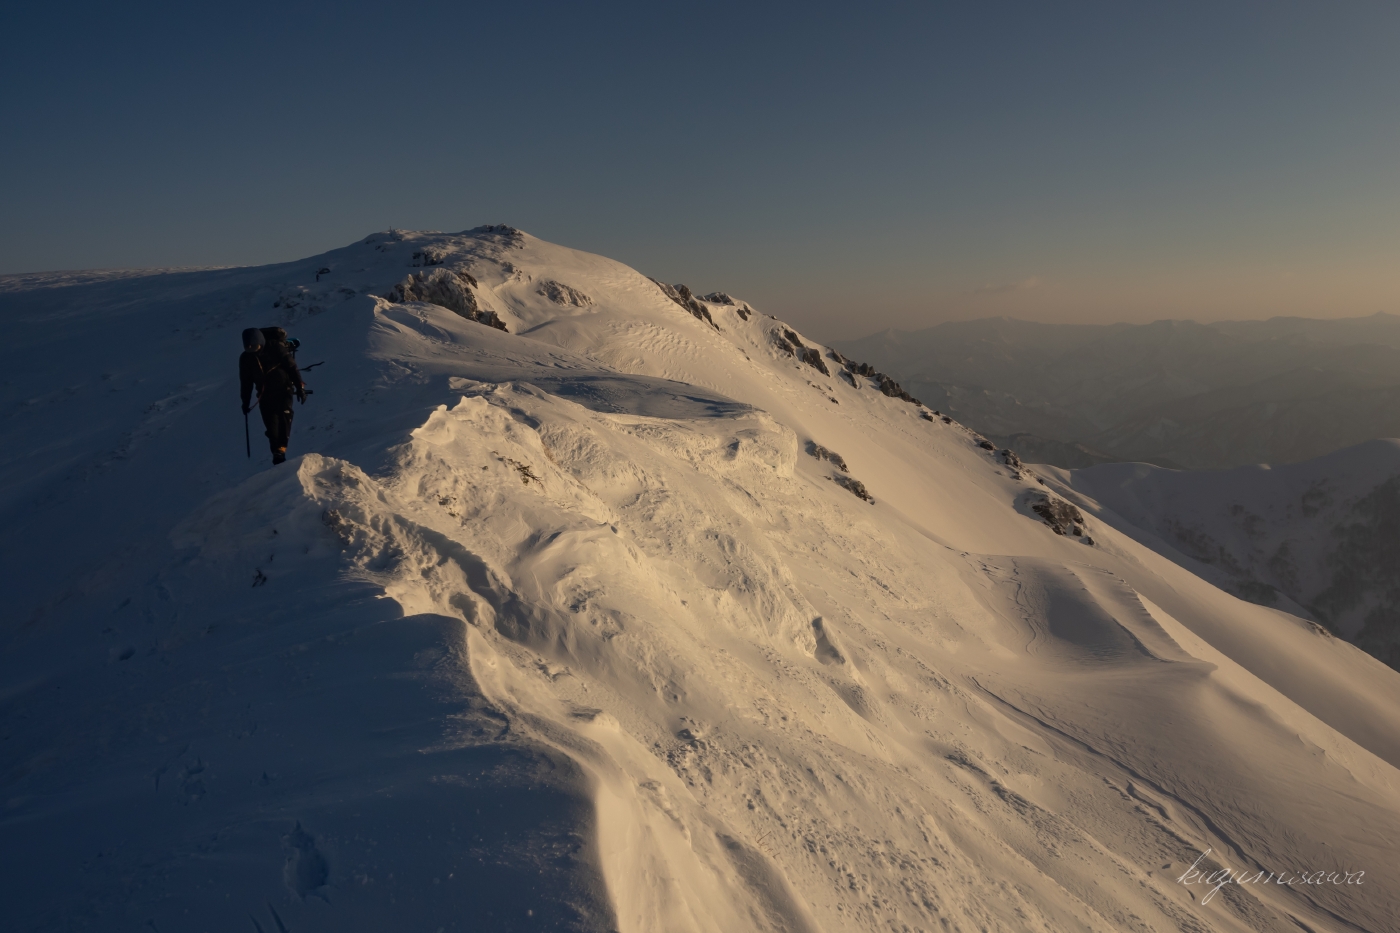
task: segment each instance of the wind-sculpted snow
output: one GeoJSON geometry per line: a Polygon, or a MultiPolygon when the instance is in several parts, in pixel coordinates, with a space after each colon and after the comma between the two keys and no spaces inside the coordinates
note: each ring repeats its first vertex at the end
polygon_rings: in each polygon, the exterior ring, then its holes
{"type": "Polygon", "coordinates": [[[534,376],[531,383],[552,394],[571,399],[584,406],[598,411],[636,414],[665,419],[688,419],[710,417],[732,417],[753,410],[750,406],[726,398],[718,393],[672,381],[633,375],[622,377],[610,374],[558,377],[534,376]]]}
{"type": "Polygon", "coordinates": [[[1394,667],[1400,668],[1400,461],[1400,440],[1377,440],[1307,462],[1276,467],[1258,466],[1209,473],[1170,471],[1144,464],[1115,464],[1074,471],[1049,470],[1046,475],[1110,509],[1109,518],[1156,550],[1244,599],[1316,620],[1394,667]]]}
{"type": "Polygon", "coordinates": [[[393,232],[300,263],[15,292],[21,347],[69,347],[85,377],[4,391],[10,425],[48,455],[7,454],[4,561],[16,570],[4,656],[4,866],[18,929],[437,930],[1389,930],[1400,908],[1392,844],[1400,830],[1400,679],[1382,664],[1297,618],[1239,601],[1132,540],[1080,499],[1079,536],[1053,530],[1031,506],[1046,499],[1036,475],[964,428],[898,396],[808,337],[792,334],[821,368],[774,343],[789,328],[718,292],[683,307],[640,273],[494,226],[454,235],[393,232]],[[240,327],[276,321],[302,339],[304,360],[321,360],[285,466],[245,465],[232,373],[240,327]],[[429,301],[378,298],[423,265],[450,271],[508,326],[503,332],[429,301]],[[1184,878],[1208,869],[1366,872],[1363,885],[1227,885],[1211,898],[1184,878]],[[278,298],[320,284],[352,293],[330,307],[278,298]]]}

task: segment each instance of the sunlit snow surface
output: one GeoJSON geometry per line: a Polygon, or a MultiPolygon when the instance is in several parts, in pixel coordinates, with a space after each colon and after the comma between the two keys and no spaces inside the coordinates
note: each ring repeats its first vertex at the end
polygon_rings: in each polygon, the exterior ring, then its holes
{"type": "Polygon", "coordinates": [[[1142,542],[1216,584],[1247,599],[1319,621],[1392,666],[1400,667],[1400,462],[1400,439],[1377,439],[1308,461],[1278,466],[1259,465],[1224,471],[1175,471],[1140,463],[1105,464],[1081,470],[1044,469],[1045,477],[1068,496],[1086,495],[1086,505],[1142,542]]]}
{"type": "Polygon", "coordinates": [[[250,269],[0,278],[5,323],[3,561],[9,578],[3,659],[3,870],[7,927],[26,930],[830,930],[1394,930],[1400,911],[1400,674],[1294,617],[1237,600],[1090,515],[1085,538],[1056,534],[1029,508],[1046,489],[960,428],[880,393],[870,378],[823,374],[775,342],[782,323],[738,305],[708,303],[712,326],[628,267],[500,228],[455,235],[389,233],[301,262],[250,269]],[[272,469],[256,423],[247,460],[235,378],[240,329],[274,323],[300,337],[314,395],[297,413],[291,461],[272,469]],[[506,334],[434,305],[377,299],[427,263],[472,274],[478,303],[506,321],[506,334]],[[1175,880],[1209,847],[1208,865],[1267,872],[1366,871],[1362,885],[1230,885],[1203,905],[1208,888],[1175,880]],[[807,454],[813,443],[838,453],[847,470],[807,454]]]}

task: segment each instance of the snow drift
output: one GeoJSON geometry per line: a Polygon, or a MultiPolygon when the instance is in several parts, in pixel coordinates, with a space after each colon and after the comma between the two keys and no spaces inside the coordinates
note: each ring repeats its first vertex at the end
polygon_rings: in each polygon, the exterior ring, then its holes
{"type": "Polygon", "coordinates": [[[11,570],[4,656],[4,859],[9,915],[20,929],[382,930],[1385,930],[1400,912],[1393,843],[1400,831],[1400,674],[1299,618],[1238,600],[1089,514],[1051,528],[1034,508],[1052,493],[1019,464],[820,345],[730,296],[663,287],[627,267],[497,226],[454,235],[392,232],[296,264],[145,276],[33,276],[0,281],[13,339],[6,347],[3,562],[11,570]],[[234,366],[241,327],[277,323],[301,338],[315,395],[297,414],[290,462],[244,461],[234,366]],[[1354,883],[1201,885],[1177,882],[1192,867],[1270,873],[1331,872],[1354,883]]]}
{"type": "Polygon", "coordinates": [[[1146,464],[1113,464],[1072,471],[1045,468],[1044,473],[1068,496],[1081,493],[1109,512],[1103,514],[1150,547],[1244,599],[1318,621],[1396,669],[1400,667],[1400,439],[1378,439],[1310,461],[1279,466],[1260,465],[1209,473],[1166,470],[1146,464]]]}

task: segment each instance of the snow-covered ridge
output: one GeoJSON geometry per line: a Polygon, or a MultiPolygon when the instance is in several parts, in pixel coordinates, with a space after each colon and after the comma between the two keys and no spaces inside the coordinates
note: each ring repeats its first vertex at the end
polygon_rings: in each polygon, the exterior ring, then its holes
{"type": "Polygon", "coordinates": [[[207,271],[234,267],[172,267],[168,268],[86,270],[57,271],[0,275],[0,293],[32,291],[36,289],[57,288],[103,283],[135,278],[148,278],[152,276],[207,271]]]}
{"type": "Polygon", "coordinates": [[[4,562],[13,571],[4,656],[5,863],[20,928],[388,929],[853,930],[1385,929],[1400,909],[1391,848],[1400,826],[1400,679],[1373,658],[1289,615],[1239,601],[1094,518],[1038,507],[1052,494],[1012,458],[736,297],[669,292],[631,268],[499,226],[452,234],[389,232],[302,262],[10,292],[1,300],[15,331],[7,356],[4,562]],[[291,462],[275,469],[244,460],[234,376],[239,329],[280,324],[301,339],[314,395],[297,413],[291,462]],[[1365,886],[1232,886],[1203,906],[1203,890],[1174,880],[1208,847],[1220,864],[1269,871],[1366,870],[1365,886]]]}

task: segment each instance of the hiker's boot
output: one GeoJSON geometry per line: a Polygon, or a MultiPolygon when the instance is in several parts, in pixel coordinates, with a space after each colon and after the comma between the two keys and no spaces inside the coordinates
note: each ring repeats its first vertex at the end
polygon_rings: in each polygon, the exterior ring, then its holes
{"type": "Polygon", "coordinates": [[[272,463],[275,465],[286,461],[285,448],[279,448],[273,451],[272,463]]]}

